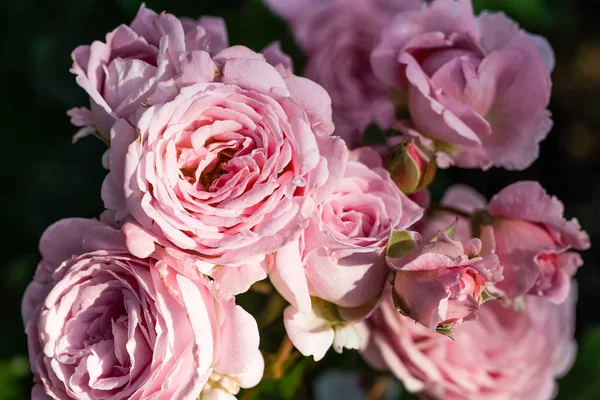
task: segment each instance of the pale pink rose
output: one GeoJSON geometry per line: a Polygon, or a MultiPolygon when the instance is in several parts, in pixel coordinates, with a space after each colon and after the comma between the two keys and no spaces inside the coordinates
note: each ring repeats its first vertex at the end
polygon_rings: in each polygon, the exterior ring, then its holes
{"type": "Polygon", "coordinates": [[[468,320],[476,319],[485,294],[486,287],[502,280],[502,269],[495,254],[483,253],[481,241],[476,238],[470,239],[464,243],[450,239],[445,233],[441,233],[432,241],[422,241],[400,258],[387,257],[388,265],[395,271],[393,281],[393,297],[397,310],[431,330],[438,330],[449,334],[454,326],[468,320]]]}
{"type": "Polygon", "coordinates": [[[556,396],[558,387],[556,380],[570,369],[576,354],[576,343],[573,336],[576,295],[573,291],[568,301],[558,305],[534,296],[526,296],[524,312],[504,307],[500,301],[488,302],[481,307],[479,319],[462,324],[454,331],[454,340],[435,333],[396,312],[391,299],[387,299],[366,323],[370,334],[361,354],[375,369],[388,370],[402,381],[407,391],[417,393],[422,399],[457,400],[550,400],[556,396]]]}
{"type": "Polygon", "coordinates": [[[228,46],[227,32],[223,20],[215,17],[203,17],[196,21],[185,18],[181,20],[170,14],[165,13],[157,14],[142,4],[135,18],[130,25],[122,25],[106,35],[106,42],[95,41],[90,45],[78,46],[71,55],[74,62],[70,72],[76,75],[77,83],[90,95],[90,109],[82,108],[73,108],[68,113],[74,125],[85,127],[78,136],[96,130],[106,139],[110,138],[109,132],[112,125],[119,118],[131,119],[135,111],[142,103],[146,103],[148,97],[162,81],[176,78],[184,85],[195,72],[190,65],[190,60],[210,60],[209,54],[215,54],[228,46]]]}
{"type": "Polygon", "coordinates": [[[31,398],[38,399],[197,399],[203,389],[209,389],[226,375],[230,381],[231,394],[244,385],[255,385],[262,375],[263,361],[258,349],[259,337],[257,325],[253,318],[235,303],[234,298],[200,275],[189,277],[181,275],[172,267],[173,259],[160,257],[161,251],[146,259],[136,258],[127,251],[121,232],[99,221],[83,219],[64,219],[49,227],[41,238],[40,247],[43,259],[24,296],[22,312],[28,338],[31,368],[36,382],[31,398]]]}
{"type": "Polygon", "coordinates": [[[422,217],[424,211],[398,189],[382,166],[381,159],[375,151],[369,148],[353,151],[342,181],[314,212],[308,226],[298,240],[289,243],[276,253],[274,265],[269,275],[276,288],[292,304],[283,316],[290,339],[304,355],[314,355],[317,360],[333,343],[337,350],[342,350],[334,344],[334,329],[337,336],[343,334],[338,327],[327,327],[325,322],[342,321],[354,322],[365,317],[378,302],[390,272],[385,262],[385,250],[392,229],[405,230],[422,217]],[[310,337],[314,324],[324,326],[323,331],[330,332],[323,341],[301,337],[301,331],[310,337]],[[315,301],[330,303],[322,307],[315,305],[315,301]]]}
{"type": "Polygon", "coordinates": [[[250,270],[219,272],[238,276],[237,291],[242,291],[254,281],[266,277],[265,255],[276,251],[298,238],[315,212],[316,206],[326,199],[343,177],[348,152],[342,139],[333,136],[330,100],[323,88],[307,79],[295,76],[283,65],[271,66],[262,55],[240,45],[226,49],[214,56],[211,65],[200,62],[193,68],[197,75],[213,78],[180,89],[175,81],[167,82],[148,100],[154,105],[141,110],[134,125],[124,120],[117,121],[111,132],[111,145],[108,161],[110,172],[104,183],[102,194],[106,208],[116,211],[117,219],[126,219],[123,229],[129,250],[138,257],[146,257],[156,249],[155,244],[177,248],[197,259],[218,265],[249,266],[250,270]]]}
{"type": "Polygon", "coordinates": [[[406,95],[411,119],[413,124],[401,124],[400,129],[406,134],[423,138],[431,148],[440,151],[439,163],[443,168],[454,164],[460,167],[487,169],[494,166],[515,170],[525,169],[538,157],[539,144],[546,136],[552,125],[548,106],[551,88],[550,74],[554,65],[553,51],[546,40],[521,30],[516,23],[501,13],[483,13],[479,17],[474,16],[470,0],[434,0],[417,11],[408,11],[397,14],[383,30],[378,44],[371,56],[371,64],[376,76],[387,85],[406,95]]]}
{"type": "MultiPolygon", "coordinates": [[[[560,303],[568,296],[571,278],[583,262],[579,254],[570,249],[585,250],[590,247],[589,237],[581,228],[577,219],[568,220],[564,219],[564,206],[556,197],[548,195],[538,182],[522,181],[510,185],[495,195],[487,206],[484,198],[473,190],[462,186],[451,188],[442,201],[442,205],[464,214],[458,215],[459,221],[455,236],[460,239],[479,233],[471,231],[473,223],[482,233],[481,239],[486,248],[498,255],[503,270],[504,280],[496,285],[497,294],[511,300],[527,293],[545,297],[554,302],[560,303]]],[[[457,219],[457,212],[447,211],[435,211],[422,221],[420,229],[425,237],[431,237],[450,220],[457,219]]]]}
{"type": "Polygon", "coordinates": [[[389,101],[387,87],[377,80],[369,66],[369,57],[374,47],[380,31],[395,13],[407,10],[417,10],[422,3],[420,0],[265,0],[272,9],[290,23],[297,41],[309,59],[303,75],[322,85],[332,97],[336,135],[343,137],[350,149],[359,146],[361,137],[366,127],[374,121],[386,129],[392,124],[394,117],[393,104],[389,101]]]}

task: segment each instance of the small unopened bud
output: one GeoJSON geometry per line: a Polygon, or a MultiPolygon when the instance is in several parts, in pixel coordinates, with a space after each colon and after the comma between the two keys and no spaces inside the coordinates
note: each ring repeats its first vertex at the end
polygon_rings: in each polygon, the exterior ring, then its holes
{"type": "Polygon", "coordinates": [[[399,188],[406,194],[413,194],[427,187],[432,181],[435,175],[436,169],[435,159],[429,154],[422,149],[412,140],[407,139],[392,149],[386,160],[386,167],[390,173],[392,178],[399,188]]]}

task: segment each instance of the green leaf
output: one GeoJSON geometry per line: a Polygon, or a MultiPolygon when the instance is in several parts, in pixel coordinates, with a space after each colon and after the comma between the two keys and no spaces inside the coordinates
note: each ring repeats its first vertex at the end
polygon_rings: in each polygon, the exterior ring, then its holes
{"type": "Polygon", "coordinates": [[[587,331],[581,340],[577,358],[573,367],[567,375],[559,381],[559,392],[557,400],[583,400],[600,399],[600,327],[595,328],[587,331]]]}
{"type": "Polygon", "coordinates": [[[408,231],[398,231],[392,229],[392,232],[388,241],[387,252],[387,256],[394,258],[399,258],[404,256],[411,250],[416,247],[416,243],[411,236],[408,231]]]}

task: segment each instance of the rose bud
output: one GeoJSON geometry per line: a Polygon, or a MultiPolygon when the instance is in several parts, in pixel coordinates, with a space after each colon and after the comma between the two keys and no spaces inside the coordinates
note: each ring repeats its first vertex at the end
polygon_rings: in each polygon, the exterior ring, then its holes
{"type": "Polygon", "coordinates": [[[433,180],[435,176],[436,166],[434,158],[425,150],[416,144],[414,140],[407,139],[393,148],[388,155],[386,161],[386,168],[390,173],[393,180],[400,189],[406,194],[413,194],[427,187],[433,180]]]}
{"type": "Polygon", "coordinates": [[[482,245],[479,239],[470,239],[464,243],[450,239],[446,233],[440,233],[433,242],[413,242],[414,248],[405,252],[403,256],[395,258],[396,254],[394,241],[397,234],[392,236],[390,249],[387,256],[388,265],[395,270],[392,295],[398,311],[428,328],[450,336],[453,326],[467,320],[476,319],[480,305],[489,298],[485,287],[502,280],[502,269],[495,254],[482,253],[482,245]]]}

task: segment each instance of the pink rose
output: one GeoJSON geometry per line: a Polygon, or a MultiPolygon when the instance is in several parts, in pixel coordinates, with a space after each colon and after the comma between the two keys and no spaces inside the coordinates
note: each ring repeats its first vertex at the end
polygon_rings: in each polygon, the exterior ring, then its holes
{"type": "Polygon", "coordinates": [[[78,135],[82,136],[96,129],[106,139],[110,138],[109,132],[112,125],[119,118],[131,119],[136,110],[156,88],[162,82],[177,76],[183,85],[188,76],[195,74],[189,60],[210,59],[208,53],[215,54],[228,46],[227,32],[222,19],[213,17],[203,17],[196,21],[189,19],[179,19],[172,15],[165,13],[157,14],[142,4],[136,17],[130,25],[122,25],[106,35],[106,42],[95,41],[90,45],[80,46],[71,54],[74,62],[71,72],[76,75],[77,82],[90,96],[90,110],[83,108],[74,108],[68,112],[74,125],[85,127],[78,135]]]}
{"type": "MultiPolygon", "coordinates": [[[[504,280],[496,285],[497,293],[509,300],[512,300],[527,293],[546,297],[551,301],[558,303],[563,302],[569,292],[571,278],[583,262],[579,254],[569,249],[585,250],[590,247],[589,237],[581,228],[576,218],[568,221],[564,218],[564,206],[556,197],[548,195],[538,182],[522,181],[510,185],[495,195],[487,206],[484,198],[470,189],[460,186],[449,189],[441,205],[463,213],[459,218],[457,230],[457,239],[479,234],[471,231],[473,224],[481,233],[484,246],[497,254],[503,269],[504,280]]],[[[449,220],[456,218],[456,213],[451,211],[436,211],[423,221],[422,231],[425,237],[430,237],[449,220]]]]}
{"type": "Polygon", "coordinates": [[[414,248],[399,258],[387,257],[388,264],[395,272],[393,282],[393,297],[395,305],[399,312],[413,319],[429,329],[449,334],[454,326],[466,320],[476,319],[480,306],[485,299],[485,291],[487,286],[502,280],[502,269],[496,255],[482,252],[482,245],[479,239],[470,239],[464,243],[450,239],[445,233],[440,233],[435,241],[416,243],[414,248]]]}
{"type": "Polygon", "coordinates": [[[296,39],[308,57],[308,63],[303,75],[322,85],[331,95],[337,134],[342,137],[350,148],[359,146],[363,132],[370,123],[376,122],[386,129],[392,124],[394,117],[393,104],[389,101],[387,87],[376,79],[369,65],[369,56],[375,46],[377,37],[381,29],[396,12],[418,9],[422,0],[266,0],[272,9],[291,24],[296,39]]]}
{"type": "Polygon", "coordinates": [[[492,301],[482,306],[478,320],[465,323],[456,328],[453,340],[431,331],[396,312],[392,301],[389,297],[367,322],[370,336],[362,352],[365,359],[375,368],[390,371],[401,380],[408,391],[418,393],[421,398],[447,400],[549,400],[555,397],[558,388],[555,380],[566,373],[573,363],[576,353],[576,343],[573,337],[576,295],[572,293],[569,300],[560,305],[555,305],[541,298],[527,295],[524,312],[502,307],[502,302],[492,301]]]}
{"type": "Polygon", "coordinates": [[[433,149],[440,151],[438,162],[443,168],[454,164],[460,167],[489,169],[492,165],[515,170],[526,169],[538,157],[539,145],[553,126],[548,109],[551,87],[550,73],[554,65],[553,51],[546,40],[521,30],[516,23],[500,13],[483,13],[478,17],[474,17],[470,0],[435,0],[420,10],[399,13],[383,30],[379,43],[371,55],[371,64],[376,76],[388,86],[400,91],[407,99],[412,124],[402,123],[399,128],[406,134],[421,137],[433,149]]]}
{"type": "Polygon", "coordinates": [[[121,119],[113,126],[108,161],[110,172],[104,183],[102,195],[107,208],[116,211],[118,219],[128,219],[123,228],[129,250],[138,257],[146,257],[155,250],[155,244],[174,246],[194,257],[214,264],[251,265],[251,280],[243,270],[237,277],[246,281],[245,288],[253,281],[267,277],[257,266],[265,260],[265,255],[276,251],[298,238],[315,211],[315,207],[325,199],[343,177],[348,151],[342,139],[330,136],[333,130],[329,97],[321,87],[307,79],[295,76],[281,64],[275,67],[267,63],[264,56],[241,46],[224,49],[208,63],[198,62],[194,69],[200,82],[181,89],[175,84],[165,85],[150,98],[152,106],[140,110],[135,126],[121,119]]]}
{"type": "Polygon", "coordinates": [[[242,386],[253,386],[261,379],[263,367],[263,359],[258,349],[259,337],[257,326],[253,318],[236,304],[231,295],[219,291],[215,285],[199,275],[187,278],[172,269],[173,259],[161,258],[159,251],[150,259],[137,258],[127,252],[121,232],[99,221],[82,219],[64,219],[49,227],[41,238],[40,247],[43,259],[24,296],[22,312],[28,338],[31,367],[37,384],[32,393],[34,399],[54,398],[59,399],[197,399],[203,389],[210,390],[216,381],[228,375],[232,394],[242,386]]]}
{"type": "Polygon", "coordinates": [[[385,249],[392,229],[406,229],[422,217],[423,210],[409,199],[395,186],[388,172],[383,169],[380,157],[373,149],[365,148],[353,152],[347,165],[343,180],[323,203],[318,206],[305,230],[298,240],[289,243],[276,253],[274,265],[269,275],[276,288],[292,304],[284,314],[284,322],[291,340],[302,353],[320,358],[333,343],[336,350],[341,351],[341,347],[336,346],[333,339],[341,340],[343,321],[353,322],[363,319],[378,302],[389,274],[385,259],[385,249]],[[329,334],[322,340],[315,340],[314,330],[308,327],[320,323],[329,334]]]}

